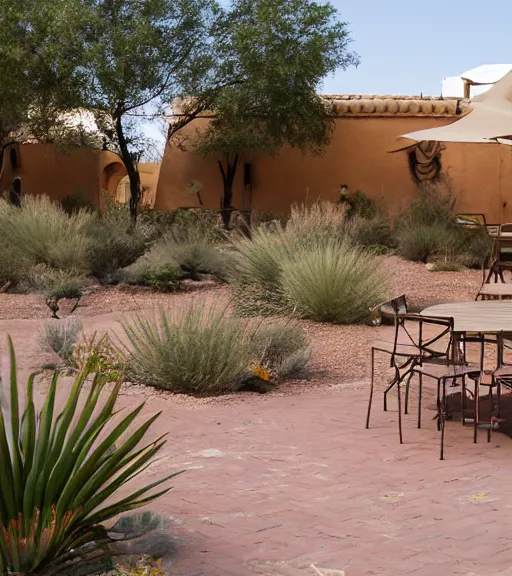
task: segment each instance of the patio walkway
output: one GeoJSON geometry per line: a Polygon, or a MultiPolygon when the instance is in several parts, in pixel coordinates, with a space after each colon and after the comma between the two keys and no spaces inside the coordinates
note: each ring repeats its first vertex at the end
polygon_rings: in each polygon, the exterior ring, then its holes
{"type": "Polygon", "coordinates": [[[175,576],[317,575],[312,564],[326,576],[399,575],[429,576],[436,575],[496,576],[512,574],[512,440],[495,433],[489,446],[482,431],[480,444],[472,444],[470,427],[463,429],[458,422],[447,423],[446,462],[438,461],[438,436],[429,413],[424,411],[424,428],[417,431],[413,414],[405,418],[405,446],[398,443],[395,412],[382,413],[380,403],[375,405],[372,430],[363,430],[366,390],[337,389],[311,392],[298,396],[266,396],[195,409],[172,406],[172,400],[151,399],[147,410],[164,410],[158,424],[158,433],[168,429],[171,435],[163,459],[151,466],[150,477],[181,467],[189,470],[174,480],[174,489],[151,508],[174,519],[173,533],[178,537],[178,557],[171,570],[175,576]]]}

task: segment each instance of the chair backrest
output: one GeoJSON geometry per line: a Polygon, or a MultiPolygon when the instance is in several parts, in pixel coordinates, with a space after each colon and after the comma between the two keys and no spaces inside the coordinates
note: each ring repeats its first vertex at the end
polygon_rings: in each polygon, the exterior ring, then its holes
{"type": "Polygon", "coordinates": [[[396,317],[401,314],[406,314],[408,310],[406,295],[402,293],[402,295],[381,303],[374,307],[370,311],[372,324],[377,326],[382,324],[384,320],[392,321],[390,322],[395,324],[396,317]]]}
{"type": "Polygon", "coordinates": [[[456,222],[457,224],[467,228],[483,228],[487,233],[487,227],[486,218],[484,214],[478,213],[464,213],[456,215],[456,222]]]}
{"type": "Polygon", "coordinates": [[[453,318],[446,318],[410,313],[398,315],[395,327],[395,339],[393,356],[399,356],[400,344],[407,343],[417,348],[421,357],[425,359],[445,357],[447,363],[452,360],[454,353],[454,340],[453,336],[454,322],[453,318]],[[401,333],[405,336],[405,340],[400,340],[401,333]]]}
{"type": "Polygon", "coordinates": [[[512,260],[512,223],[504,223],[500,225],[498,236],[495,239],[494,253],[493,255],[495,260],[502,261],[507,261],[512,260]]]}

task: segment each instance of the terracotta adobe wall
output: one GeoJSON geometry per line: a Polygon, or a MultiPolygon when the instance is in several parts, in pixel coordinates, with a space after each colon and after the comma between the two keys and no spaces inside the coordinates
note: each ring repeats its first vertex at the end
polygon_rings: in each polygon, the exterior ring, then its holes
{"type": "Polygon", "coordinates": [[[99,207],[102,196],[101,191],[106,190],[114,194],[119,180],[127,173],[124,165],[117,154],[110,152],[91,149],[76,149],[69,153],[62,152],[49,144],[16,144],[7,148],[4,153],[2,168],[0,175],[0,194],[9,189],[13,181],[18,176],[21,180],[22,195],[31,195],[44,194],[55,200],[61,200],[68,196],[79,192],[87,196],[99,207]],[[11,158],[11,148],[16,153],[17,167],[13,169],[11,158]]]}
{"type": "Polygon", "coordinates": [[[25,144],[16,146],[18,167],[14,171],[11,166],[9,148],[5,152],[2,172],[0,180],[0,188],[2,192],[8,188],[15,177],[21,178],[22,195],[46,194],[53,199],[60,200],[67,196],[80,191],[96,202],[98,197],[99,153],[93,150],[76,150],[69,154],[60,151],[48,144],[25,144]]]}
{"type": "MultiPolygon", "coordinates": [[[[240,162],[252,162],[252,208],[282,214],[287,213],[291,203],[320,199],[337,200],[341,183],[348,185],[350,191],[360,190],[373,197],[383,199],[388,206],[397,206],[412,199],[417,187],[410,175],[407,152],[389,153],[412,142],[397,139],[398,135],[412,131],[446,125],[459,117],[455,110],[456,102],[414,98],[361,100],[354,97],[338,97],[336,126],[332,141],[324,157],[304,156],[298,151],[285,149],[277,156],[245,157],[240,162]]],[[[458,211],[485,213],[490,223],[512,221],[512,154],[508,147],[492,144],[448,144],[442,154],[443,174],[449,177],[452,189],[458,199],[458,211]]],[[[195,153],[190,145],[186,152],[167,146],[161,168],[155,208],[160,209],[174,209],[181,206],[198,206],[197,196],[187,191],[191,181],[199,181],[203,187],[202,198],[206,207],[218,209],[222,192],[222,181],[214,158],[204,158],[195,153]]],[[[243,166],[240,167],[235,184],[234,206],[243,209],[243,166]]],[[[189,125],[188,132],[191,138],[207,119],[199,119],[189,125]]]]}

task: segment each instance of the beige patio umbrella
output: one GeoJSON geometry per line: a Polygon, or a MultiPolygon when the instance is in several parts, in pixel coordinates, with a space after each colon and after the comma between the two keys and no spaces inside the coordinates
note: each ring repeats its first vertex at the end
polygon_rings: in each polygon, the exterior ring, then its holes
{"type": "Polygon", "coordinates": [[[470,103],[471,110],[460,119],[449,125],[436,128],[417,131],[402,135],[399,137],[419,141],[458,142],[463,143],[486,143],[499,142],[505,144],[512,145],[512,70],[486,92],[473,98],[470,103]]]}

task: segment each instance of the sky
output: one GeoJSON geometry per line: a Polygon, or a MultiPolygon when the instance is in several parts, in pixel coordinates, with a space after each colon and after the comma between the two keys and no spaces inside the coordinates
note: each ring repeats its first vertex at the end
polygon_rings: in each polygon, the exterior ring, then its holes
{"type": "MultiPolygon", "coordinates": [[[[512,0],[329,0],[338,10],[342,20],[347,22],[353,41],[350,45],[350,50],[357,52],[361,60],[359,67],[340,70],[324,80],[319,92],[331,94],[345,94],[440,95],[442,78],[449,76],[458,76],[463,72],[485,64],[512,64],[512,45],[510,25],[512,21],[512,0]]],[[[145,131],[160,142],[163,150],[164,138],[159,127],[148,126],[145,131]]]]}
{"type": "Polygon", "coordinates": [[[325,80],[320,92],[335,94],[349,94],[440,95],[442,77],[459,75],[463,72],[484,64],[512,64],[512,46],[510,26],[512,19],[512,0],[331,0],[338,10],[342,20],[347,22],[353,41],[350,48],[359,54],[361,61],[360,67],[340,71],[325,80]]]}

